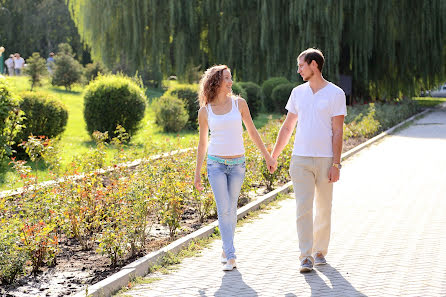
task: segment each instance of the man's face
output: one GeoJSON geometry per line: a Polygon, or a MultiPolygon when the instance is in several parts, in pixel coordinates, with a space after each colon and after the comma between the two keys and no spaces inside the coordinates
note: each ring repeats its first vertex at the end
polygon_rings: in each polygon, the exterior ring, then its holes
{"type": "Polygon", "coordinates": [[[297,71],[301,76],[304,81],[309,81],[314,75],[314,71],[313,71],[308,63],[304,61],[304,57],[300,57],[298,61],[298,69],[297,71]]]}

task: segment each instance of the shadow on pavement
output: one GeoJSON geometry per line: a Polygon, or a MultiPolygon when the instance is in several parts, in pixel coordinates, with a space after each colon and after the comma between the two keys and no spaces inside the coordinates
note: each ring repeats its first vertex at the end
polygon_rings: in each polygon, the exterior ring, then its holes
{"type": "Polygon", "coordinates": [[[222,282],[220,287],[214,296],[221,297],[226,296],[224,297],[231,296],[254,296],[252,297],[258,296],[257,292],[246,284],[243,280],[240,272],[236,269],[231,271],[226,272],[222,279],[222,282]]]}
{"type": "Polygon", "coordinates": [[[328,264],[320,266],[315,270],[310,273],[304,274],[306,282],[310,285],[312,294],[310,296],[329,296],[336,295],[362,297],[367,297],[367,295],[362,294],[353,287],[337,270],[328,264]],[[319,273],[324,274],[328,279],[332,287],[328,286],[324,280],[317,274],[319,273]]]}

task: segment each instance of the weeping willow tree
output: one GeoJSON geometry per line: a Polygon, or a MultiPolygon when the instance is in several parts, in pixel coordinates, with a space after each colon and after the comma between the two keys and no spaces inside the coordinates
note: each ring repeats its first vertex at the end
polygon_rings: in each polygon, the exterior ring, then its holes
{"type": "Polygon", "coordinates": [[[420,89],[431,88],[446,78],[446,18],[446,0],[378,0],[374,1],[358,0],[247,0],[230,1],[218,0],[190,0],[186,1],[170,0],[66,0],[84,43],[90,47],[94,60],[101,60],[110,67],[119,64],[126,64],[130,72],[148,68],[158,81],[172,73],[184,79],[188,69],[199,66],[203,69],[213,64],[223,63],[230,66],[238,80],[261,82],[272,76],[285,76],[296,81],[296,56],[307,47],[318,47],[324,52],[326,59],[324,70],[325,77],[336,82],[340,74],[351,75],[356,96],[372,96],[388,98],[412,94],[420,89]]]}

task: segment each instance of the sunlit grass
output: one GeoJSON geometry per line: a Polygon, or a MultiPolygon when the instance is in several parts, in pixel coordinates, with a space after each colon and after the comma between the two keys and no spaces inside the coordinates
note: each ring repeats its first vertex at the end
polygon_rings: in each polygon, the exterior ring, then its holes
{"type": "Polygon", "coordinates": [[[433,107],[444,102],[446,102],[446,98],[440,97],[415,97],[412,99],[416,100],[419,104],[420,105],[424,107],[433,107]]]}

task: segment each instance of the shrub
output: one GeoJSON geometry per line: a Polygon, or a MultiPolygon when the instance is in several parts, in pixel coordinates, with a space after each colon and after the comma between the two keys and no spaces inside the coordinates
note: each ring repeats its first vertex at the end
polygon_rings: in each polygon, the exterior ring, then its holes
{"type": "Polygon", "coordinates": [[[252,118],[256,117],[260,111],[262,107],[262,91],[260,86],[252,82],[242,82],[238,84],[240,84],[242,88],[246,91],[247,97],[245,98],[248,104],[252,118]]]}
{"type": "Polygon", "coordinates": [[[73,84],[81,81],[83,71],[82,66],[74,57],[71,47],[67,44],[59,44],[59,51],[55,57],[55,70],[52,79],[52,84],[56,86],[64,86],[66,90],[71,90],[71,87],[73,84]]]}
{"type": "Polygon", "coordinates": [[[92,63],[90,63],[86,65],[84,74],[87,82],[88,83],[93,80],[100,74],[106,74],[109,72],[105,66],[102,63],[96,62],[92,63]]]}
{"type": "Polygon", "coordinates": [[[9,156],[12,152],[11,146],[14,144],[14,140],[17,134],[22,129],[23,113],[19,108],[19,101],[17,97],[12,93],[10,91],[4,79],[0,79],[0,160],[4,158],[5,156],[9,156]]]}
{"type": "Polygon", "coordinates": [[[48,138],[53,138],[61,134],[65,129],[68,118],[68,111],[64,104],[63,104],[54,97],[48,94],[40,92],[26,92],[21,94],[22,99],[20,102],[20,108],[25,114],[25,119],[23,122],[25,126],[16,138],[16,142],[26,141],[30,135],[39,136],[45,136],[48,138]]]}
{"type": "Polygon", "coordinates": [[[146,106],[146,97],[143,89],[139,86],[130,78],[123,75],[108,75],[104,76],[100,76],[88,85],[84,97],[84,116],[87,126],[87,131],[91,134],[95,131],[99,131],[103,132],[107,131],[110,139],[114,138],[116,126],[120,125],[128,132],[130,136],[134,134],[139,127],[140,121],[143,119],[146,106]]]}
{"type": "Polygon", "coordinates": [[[183,100],[186,109],[189,117],[187,124],[188,128],[196,129],[198,125],[198,112],[199,108],[198,95],[198,89],[197,85],[186,85],[177,85],[168,89],[165,95],[170,96],[175,96],[178,98],[183,100]]]}
{"type": "Polygon", "coordinates": [[[155,121],[157,125],[161,126],[165,132],[178,132],[183,129],[188,121],[189,117],[185,107],[184,101],[178,98],[173,96],[164,95],[153,102],[152,105],[156,115],[155,121]]]}
{"type": "Polygon", "coordinates": [[[281,84],[276,86],[273,90],[270,101],[273,103],[274,109],[274,110],[283,114],[286,114],[287,110],[285,108],[286,105],[290,96],[291,92],[295,86],[295,84],[291,83],[287,83],[285,84],[281,84]]]}
{"type": "Polygon", "coordinates": [[[247,100],[247,96],[248,96],[245,89],[242,87],[240,83],[236,82],[234,82],[232,86],[232,88],[233,94],[237,96],[238,95],[247,100]]]}
{"type": "Polygon", "coordinates": [[[273,77],[263,82],[262,87],[262,89],[264,97],[264,105],[267,111],[273,111],[274,109],[274,102],[273,102],[271,97],[273,89],[277,86],[281,84],[289,83],[288,79],[284,77],[273,77]]]}
{"type": "Polygon", "coordinates": [[[45,59],[41,58],[39,54],[40,53],[34,52],[31,57],[28,58],[27,62],[27,66],[24,70],[25,74],[29,75],[30,76],[31,84],[31,92],[33,88],[33,87],[41,84],[41,79],[43,75],[47,73],[46,64],[45,59]]]}

